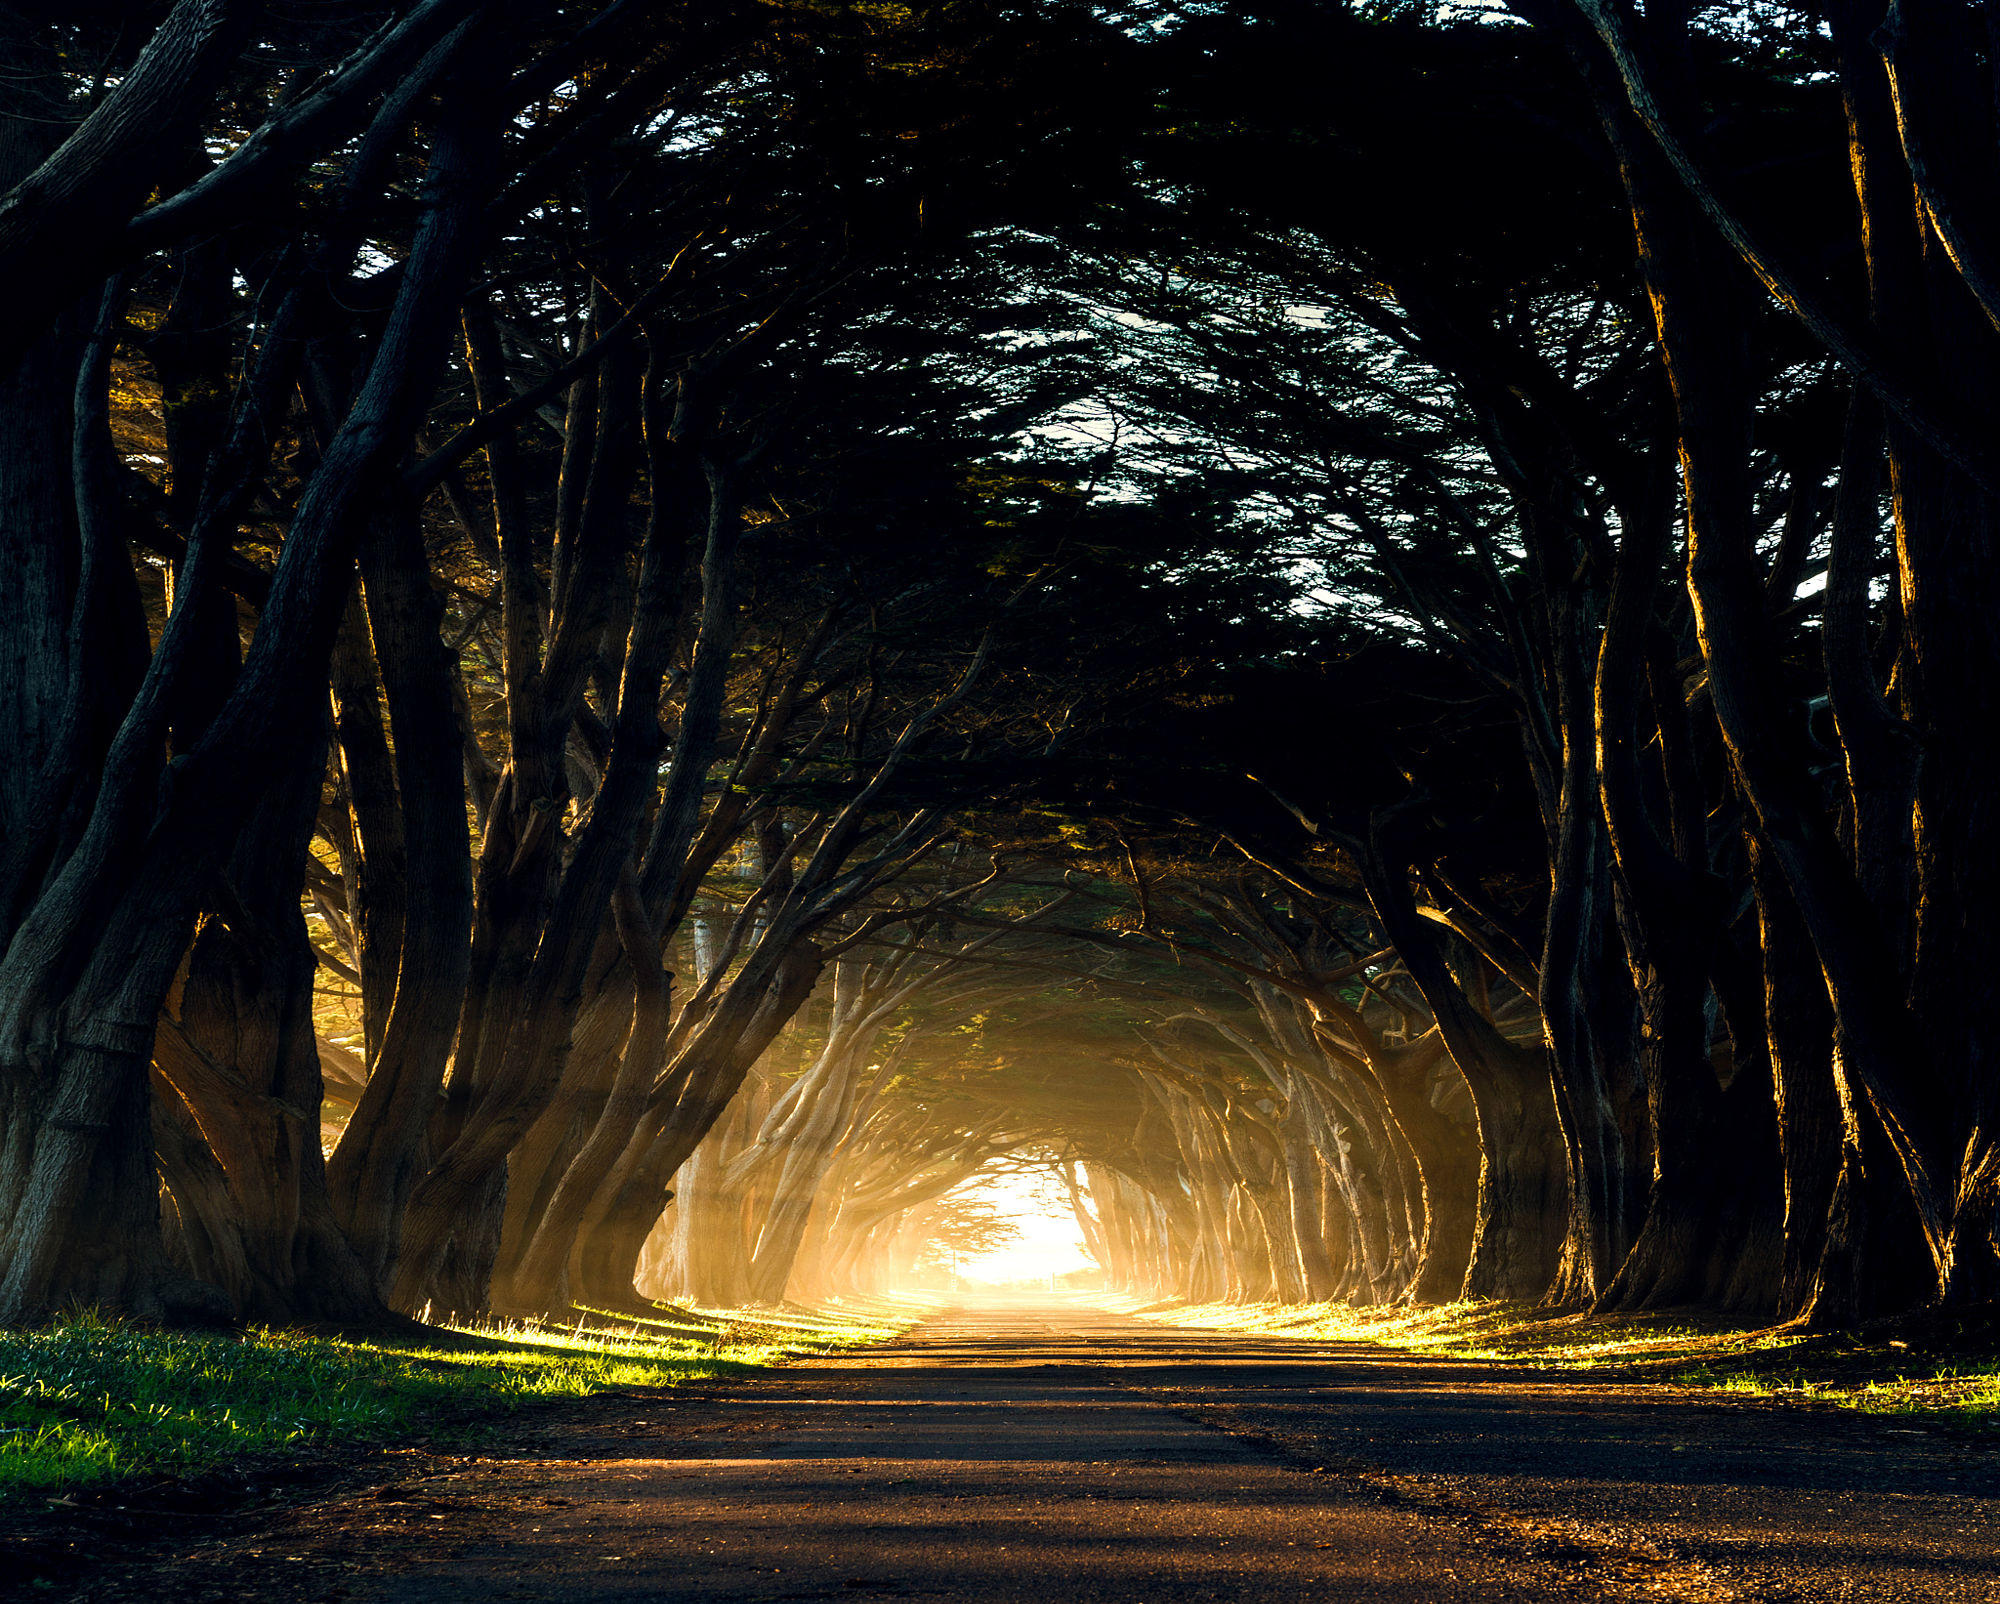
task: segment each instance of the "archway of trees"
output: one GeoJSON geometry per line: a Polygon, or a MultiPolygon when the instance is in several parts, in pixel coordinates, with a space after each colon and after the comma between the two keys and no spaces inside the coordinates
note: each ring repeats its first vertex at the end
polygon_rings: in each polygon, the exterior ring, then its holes
{"type": "Polygon", "coordinates": [[[940,1198],[1001,1155],[1041,1154],[1114,1283],[1170,1296],[1385,1302],[1500,1297],[1623,1309],[1694,1303],[1820,1324],[1993,1300],[2000,1285],[2000,906],[1995,388],[2000,352],[1994,44],[1969,4],[1696,9],[1582,0],[1476,7],[672,4],[659,0],[402,0],[300,7],[223,0],[64,0],[0,14],[0,285],[0,1321],[93,1305],[145,1319],[321,1323],[779,1300],[863,1287],[907,1262],[940,1198]]]}

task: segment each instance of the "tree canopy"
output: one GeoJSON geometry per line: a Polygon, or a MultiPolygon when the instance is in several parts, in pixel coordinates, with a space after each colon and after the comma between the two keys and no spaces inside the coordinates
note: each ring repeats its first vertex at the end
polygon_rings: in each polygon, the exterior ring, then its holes
{"type": "Polygon", "coordinates": [[[2000,906],[1995,384],[2000,381],[2000,54],[1964,0],[1717,9],[1563,0],[1490,6],[627,0],[91,0],[0,15],[0,562],[0,1321],[92,1304],[150,1320],[378,1323],[406,1316],[764,1302],[906,1274],[930,1245],[992,1235],[953,1189],[1002,1163],[1046,1171],[1115,1283],[1190,1297],[1712,1305],[1826,1325],[2000,1297],[2000,906]]]}

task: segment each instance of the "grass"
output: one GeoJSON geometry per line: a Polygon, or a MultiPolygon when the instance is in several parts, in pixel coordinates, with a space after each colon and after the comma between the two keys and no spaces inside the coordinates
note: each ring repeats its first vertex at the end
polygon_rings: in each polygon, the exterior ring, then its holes
{"type": "Polygon", "coordinates": [[[1129,1312],[1164,1323],[1315,1341],[1371,1342],[1449,1358],[1680,1386],[1725,1394],[1926,1419],[1940,1425],[2000,1429],[2000,1366],[1986,1341],[1969,1352],[1963,1343],[1812,1335],[1787,1326],[1757,1328],[1688,1310],[1669,1316],[1557,1313],[1523,1304],[1463,1302],[1422,1308],[1358,1308],[1345,1305],[1158,1305],[1133,1307],[1129,1312]]]}
{"type": "Polygon", "coordinates": [[[593,1330],[517,1324],[437,1330],[435,1340],[370,1342],[272,1330],[234,1334],[153,1332],[83,1316],[36,1331],[0,1332],[0,1502],[69,1491],[135,1476],[194,1474],[261,1456],[294,1456],[303,1451],[390,1442],[542,1401],[579,1398],[609,1390],[666,1387],[694,1379],[737,1374],[790,1357],[880,1340],[912,1325],[920,1310],[880,1301],[867,1305],[743,1314],[678,1312],[593,1330]]]}
{"type": "Polygon", "coordinates": [[[1789,1370],[1726,1369],[1703,1365],[1690,1368],[1674,1378],[1679,1382],[1725,1393],[1784,1401],[1825,1403],[1873,1414],[1903,1416],[1988,1430],[2000,1429],[2000,1362],[1960,1363],[1948,1361],[1920,1367],[1901,1366],[1899,1372],[1879,1379],[1857,1381],[1789,1370]]]}

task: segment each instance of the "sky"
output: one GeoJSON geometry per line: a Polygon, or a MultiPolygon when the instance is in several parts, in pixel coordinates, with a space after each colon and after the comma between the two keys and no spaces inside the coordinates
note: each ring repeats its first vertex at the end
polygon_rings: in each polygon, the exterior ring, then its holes
{"type": "Polygon", "coordinates": [[[1017,1223],[1022,1234],[1019,1240],[996,1252],[959,1260],[960,1276],[973,1281],[1001,1282],[1038,1277],[1094,1266],[1095,1262],[1084,1250],[1081,1234],[1068,1203],[1052,1179],[1038,1184],[1036,1177],[1013,1174],[981,1178],[960,1189],[961,1195],[981,1197],[1017,1223]]]}

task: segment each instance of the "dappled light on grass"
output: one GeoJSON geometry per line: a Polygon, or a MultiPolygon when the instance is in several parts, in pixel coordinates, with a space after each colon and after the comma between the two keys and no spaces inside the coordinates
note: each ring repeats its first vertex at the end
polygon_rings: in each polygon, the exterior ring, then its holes
{"type": "Polygon", "coordinates": [[[1760,1368],[1727,1371],[1710,1366],[1698,1366],[1677,1376],[1676,1380],[1734,1395],[1835,1405],[1872,1414],[1937,1417],[1945,1421],[1988,1428],[2000,1426],[2000,1365],[1988,1364],[1942,1365],[1933,1370],[1855,1384],[1760,1368]]]}
{"type": "Polygon", "coordinates": [[[1486,1300],[1471,1300],[1439,1305],[1359,1307],[1339,1303],[1296,1305],[1254,1304],[1158,1305],[1133,1309],[1139,1316],[1171,1324],[1246,1331],[1318,1341],[1372,1342],[1428,1353],[1570,1367],[1686,1359],[1719,1351],[1762,1351],[1796,1346],[1807,1339],[1787,1328],[1749,1330],[1722,1319],[1694,1320],[1686,1313],[1670,1318],[1553,1313],[1532,1305],[1486,1300]]]}
{"type": "Polygon", "coordinates": [[[757,1338],[780,1343],[795,1352],[831,1351],[887,1339],[934,1313],[944,1303],[940,1295],[918,1291],[829,1300],[821,1305],[794,1304],[751,1310],[690,1306],[665,1309],[657,1319],[622,1314],[604,1317],[647,1333],[710,1329],[724,1323],[743,1340],[757,1338]]]}
{"type": "Polygon", "coordinates": [[[885,1305],[868,1314],[801,1310],[760,1315],[752,1322],[700,1316],[650,1332],[595,1330],[513,1322],[438,1330],[436,1343],[359,1342],[293,1332],[165,1333],[80,1318],[41,1330],[0,1333],[0,1499],[62,1490],[127,1475],[198,1472],[252,1455],[381,1442],[539,1400],[578,1398],[612,1389],[659,1387],[750,1370],[792,1356],[877,1340],[911,1323],[885,1305]]]}
{"type": "Polygon", "coordinates": [[[1144,1319],[1179,1327],[1235,1331],[1315,1342],[1366,1342],[1441,1357],[1502,1362],[1522,1368],[1612,1373],[1627,1379],[1761,1398],[1837,1406],[1869,1413],[1932,1416],[1946,1422],[1987,1428],[2000,1423],[2000,1364],[1912,1352],[1904,1341],[1815,1336],[1791,1325],[1748,1327],[1702,1311],[1674,1311],[1661,1316],[1560,1313],[1526,1304],[1476,1300],[1424,1307],[1391,1306],[1148,1303],[1130,1296],[1103,1300],[1144,1319]]]}

